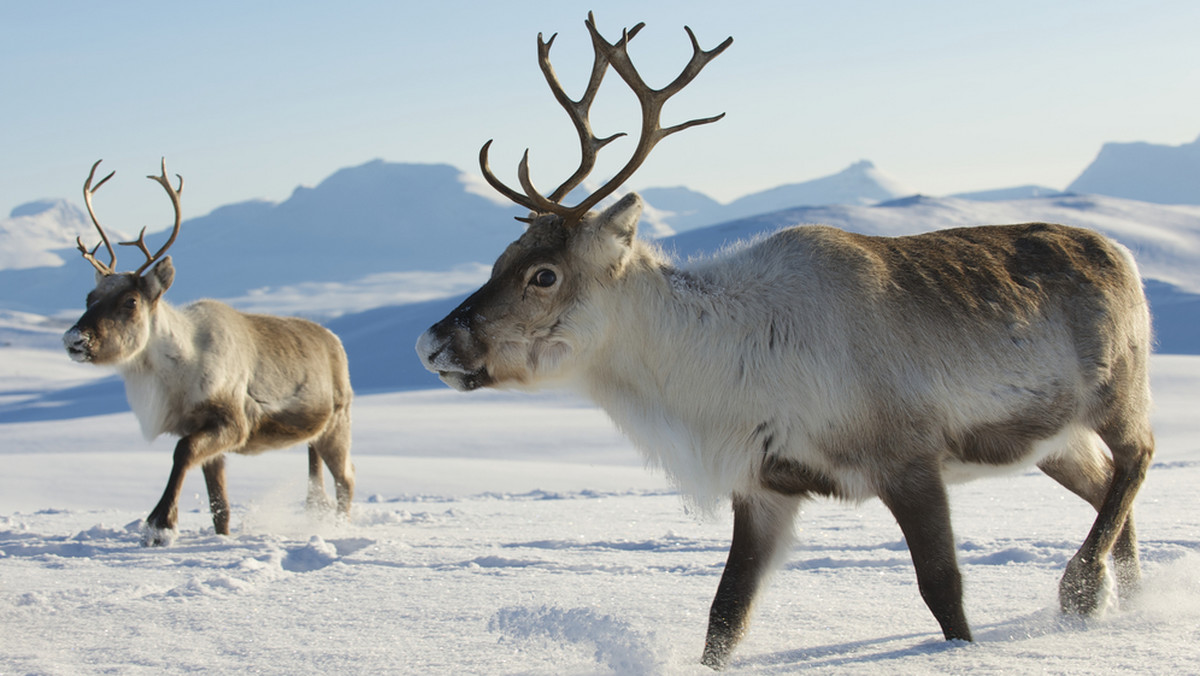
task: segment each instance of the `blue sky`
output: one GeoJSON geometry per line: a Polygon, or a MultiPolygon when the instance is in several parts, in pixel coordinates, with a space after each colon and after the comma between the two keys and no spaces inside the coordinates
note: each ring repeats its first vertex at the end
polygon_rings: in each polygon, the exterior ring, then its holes
{"type": "MultiPolygon", "coordinates": [[[[724,202],[764,188],[821,177],[865,158],[915,190],[934,195],[1033,183],[1062,188],[1079,174],[1106,141],[1191,142],[1200,134],[1200,4],[1193,0],[1127,1],[885,2],[630,1],[582,2],[292,2],[4,2],[0,13],[0,217],[19,204],[45,196],[78,199],[81,182],[95,158],[119,174],[95,200],[108,223],[128,231],[165,226],[169,209],[159,187],[139,177],[157,170],[159,156],[186,178],[185,216],[198,216],[220,205],[257,198],[281,201],[298,185],[313,186],[337,169],[379,158],[395,162],[442,162],[474,173],[481,143],[493,137],[492,168],[513,186],[519,154],[530,146],[534,182],[548,190],[574,169],[578,151],[573,129],[543,83],[535,61],[535,35],[558,33],[551,60],[572,95],[578,95],[590,69],[591,49],[583,22],[590,6],[609,39],[640,20],[648,24],[630,50],[648,82],[660,87],[674,77],[691,53],[683,25],[690,25],[706,49],[732,35],[736,42],[665,108],[665,123],[726,112],[725,120],[665,139],[628,186],[690,186],[724,202]]],[[[622,82],[611,74],[591,116],[598,133],[636,132],[636,107],[622,82]]],[[[622,165],[633,143],[617,142],[601,155],[600,174],[622,165]]]]}

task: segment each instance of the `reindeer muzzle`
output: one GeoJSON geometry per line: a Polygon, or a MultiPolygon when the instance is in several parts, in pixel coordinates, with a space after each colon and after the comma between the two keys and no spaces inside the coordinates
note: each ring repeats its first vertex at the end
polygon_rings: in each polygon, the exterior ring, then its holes
{"type": "Polygon", "coordinates": [[[416,345],[416,351],[426,369],[437,374],[442,381],[457,391],[467,392],[487,386],[492,380],[485,365],[473,368],[464,365],[455,348],[453,337],[441,337],[434,327],[421,335],[416,345]]]}
{"type": "Polygon", "coordinates": [[[64,346],[70,358],[74,361],[84,363],[88,362],[92,360],[92,337],[90,333],[82,330],[76,325],[63,334],[63,340],[64,346]]]}

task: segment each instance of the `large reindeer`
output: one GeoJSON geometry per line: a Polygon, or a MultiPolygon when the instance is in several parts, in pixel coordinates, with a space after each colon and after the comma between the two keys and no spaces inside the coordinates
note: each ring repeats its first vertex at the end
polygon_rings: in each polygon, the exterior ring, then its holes
{"type": "Polygon", "coordinates": [[[591,79],[578,102],[567,97],[548,62],[550,43],[538,39],[539,63],[551,88],[579,132],[584,155],[580,170],[547,197],[533,188],[527,152],[518,169],[522,193],[506,187],[489,171],[486,144],[479,155],[483,174],[496,189],[532,212],[527,231],[498,258],[489,281],[418,339],[417,350],[426,367],[458,390],[567,384],[591,397],[650,459],[703,504],[731,495],[734,516],[732,546],[711,610],[702,663],[720,669],[745,631],[752,602],[773,561],[782,556],[801,500],[818,495],[857,501],[877,495],[893,513],[907,541],[922,596],[948,639],[969,640],[945,483],[1032,464],[1097,508],[1099,516],[1059,583],[1059,600],[1064,613],[1093,613],[1106,601],[1106,556],[1113,553],[1121,596],[1134,592],[1140,577],[1131,506],[1153,454],[1147,364],[1151,339],[1148,310],[1134,261],[1126,248],[1087,230],[1041,223],[951,229],[904,237],[870,237],[821,226],[789,228],[713,258],[678,266],[635,234],[643,201],[631,193],[600,212],[589,211],[631,176],[657,142],[670,134],[721,116],[661,127],[661,106],[731,43],[704,52],[689,29],[695,52],[680,77],[661,90],[646,86],[626,52],[641,23],[612,45],[599,35],[590,15],[587,24],[596,53],[591,79]],[[608,65],[630,86],[640,102],[644,120],[633,158],[610,180],[574,208],[560,202],[591,171],[597,150],[613,139],[593,136],[587,112],[608,65]]]}
{"type": "Polygon", "coordinates": [[[179,437],[168,482],[161,500],[146,519],[143,545],[168,545],[175,536],[178,500],[186,471],[199,464],[203,470],[216,534],[229,535],[229,505],[226,492],[224,453],[255,454],[308,441],[309,480],[307,501],[310,509],[325,506],[322,460],[335,479],[338,511],[349,518],[355,473],[350,460],[350,410],[352,395],[346,356],[338,338],[323,327],[303,319],[241,313],[222,303],[204,299],[177,310],[161,298],[175,277],[171,256],[163,256],[179,234],[181,222],[180,197],[184,179],[174,188],[167,176],[164,160],[161,176],[148,176],[164,187],[174,207],[174,227],[166,243],[154,255],[146,248],[144,228],[136,241],[118,243],[138,247],[147,259],[134,272],[116,273],[116,254],[92,207],[92,195],[114,174],[110,173],[92,188],[98,160],[83,185],[85,204],[102,241],[90,250],[78,239],[78,249],[96,269],[96,288],[87,295],[87,310],[63,338],[72,360],[116,367],[124,379],[127,397],[147,440],[166,432],[179,437]],[[102,244],[108,250],[109,263],[100,262],[95,255],[102,244]]]}

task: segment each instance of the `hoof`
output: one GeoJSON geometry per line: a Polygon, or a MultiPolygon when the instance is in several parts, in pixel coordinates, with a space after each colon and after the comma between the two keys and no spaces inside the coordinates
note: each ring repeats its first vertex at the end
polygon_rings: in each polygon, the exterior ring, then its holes
{"type": "Polygon", "coordinates": [[[336,510],[336,503],[325,494],[321,493],[314,494],[310,493],[306,499],[305,504],[305,515],[309,520],[321,523],[333,522],[337,522],[339,515],[336,510]]]}
{"type": "Polygon", "coordinates": [[[723,670],[728,664],[732,651],[732,646],[725,644],[716,644],[709,642],[705,647],[701,660],[701,664],[716,671],[723,670]]]}
{"type": "Polygon", "coordinates": [[[1059,584],[1059,601],[1061,610],[1064,614],[1083,616],[1102,616],[1115,602],[1115,591],[1112,577],[1105,565],[1078,564],[1073,559],[1069,564],[1059,584]]]}
{"type": "Polygon", "coordinates": [[[163,547],[172,545],[178,536],[178,530],[171,528],[158,528],[147,524],[143,526],[141,545],[144,547],[163,547]]]}

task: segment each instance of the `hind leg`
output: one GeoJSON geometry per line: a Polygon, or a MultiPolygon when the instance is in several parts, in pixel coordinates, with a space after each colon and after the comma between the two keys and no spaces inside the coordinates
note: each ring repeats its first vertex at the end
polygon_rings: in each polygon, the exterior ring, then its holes
{"type": "MultiPolygon", "coordinates": [[[[315,464],[318,478],[321,472],[317,458],[324,461],[334,479],[337,501],[337,509],[340,514],[349,520],[355,483],[355,469],[350,459],[350,425],[348,415],[341,415],[327,429],[323,435],[310,443],[310,498],[312,494],[312,478],[315,464]]],[[[324,496],[323,484],[319,492],[324,496]]]]}
{"type": "Polygon", "coordinates": [[[209,498],[210,509],[216,534],[221,535],[229,535],[230,510],[227,495],[225,476],[225,459],[224,455],[218,455],[204,464],[202,469],[209,498]]]}
{"type": "Polygon", "coordinates": [[[306,501],[306,510],[312,513],[322,512],[329,509],[331,505],[324,487],[324,468],[320,457],[314,447],[313,442],[308,445],[308,487],[306,501]]]}
{"type": "Polygon", "coordinates": [[[1119,421],[1102,427],[1098,432],[1112,452],[1112,461],[1105,457],[1093,437],[1085,440],[1081,437],[1074,442],[1069,453],[1041,464],[1042,470],[1096,507],[1097,517],[1084,543],[1068,564],[1059,587],[1060,604],[1064,612],[1090,614],[1099,609],[1103,596],[1106,557],[1112,552],[1116,563],[1119,591],[1125,598],[1135,592],[1141,578],[1132,513],[1132,504],[1153,456],[1153,438],[1146,424],[1132,425],[1119,421]]]}
{"type": "MultiPolygon", "coordinates": [[[[1105,452],[1097,435],[1089,430],[1082,431],[1070,440],[1065,453],[1039,463],[1039,468],[1060,484],[1092,505],[1098,512],[1102,508],[1112,482],[1114,471],[1113,463],[1105,452]]],[[[1127,599],[1136,592],[1140,577],[1140,572],[1133,516],[1130,509],[1112,547],[1120,596],[1127,599]]]]}

